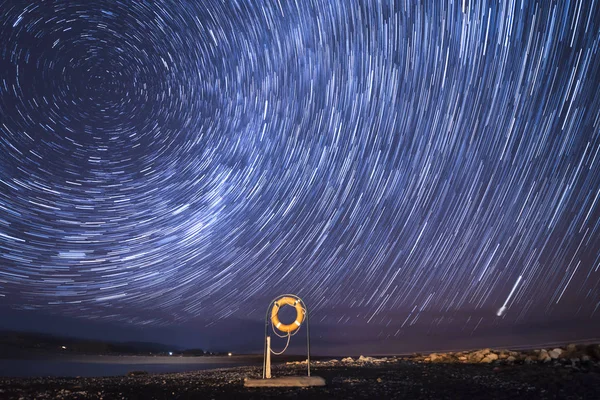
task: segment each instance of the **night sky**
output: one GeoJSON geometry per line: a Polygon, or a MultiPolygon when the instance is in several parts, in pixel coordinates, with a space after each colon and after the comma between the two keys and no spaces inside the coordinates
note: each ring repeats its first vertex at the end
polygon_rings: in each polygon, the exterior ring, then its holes
{"type": "Polygon", "coordinates": [[[434,1],[285,0],[134,1],[98,0],[0,1],[0,328],[159,341],[185,346],[228,346],[239,351],[261,349],[265,312],[271,299],[284,293],[297,293],[308,304],[314,345],[317,350],[397,352],[406,350],[583,339],[600,336],[600,11],[599,1],[434,1]]]}

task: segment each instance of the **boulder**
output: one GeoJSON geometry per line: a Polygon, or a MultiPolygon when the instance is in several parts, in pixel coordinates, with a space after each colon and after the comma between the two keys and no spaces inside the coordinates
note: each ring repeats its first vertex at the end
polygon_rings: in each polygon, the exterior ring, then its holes
{"type": "Polygon", "coordinates": [[[345,357],[347,358],[343,358],[341,361],[341,362],[348,363],[352,363],[355,361],[350,357],[345,357]]]}
{"type": "Polygon", "coordinates": [[[485,350],[481,350],[469,354],[468,357],[469,362],[476,363],[478,363],[482,361],[487,353],[486,354],[485,350]]]}
{"type": "Polygon", "coordinates": [[[556,348],[547,353],[553,359],[558,359],[561,355],[563,352],[563,350],[559,348],[556,348]]]}
{"type": "Polygon", "coordinates": [[[496,354],[494,353],[490,353],[485,357],[491,359],[493,361],[500,359],[498,358],[500,357],[496,354]]]}
{"type": "Polygon", "coordinates": [[[534,362],[532,358],[528,356],[527,356],[524,361],[525,364],[532,364],[534,362]]]}
{"type": "Polygon", "coordinates": [[[512,356],[509,356],[506,360],[507,362],[512,363],[516,361],[516,357],[512,356]]]}
{"type": "Polygon", "coordinates": [[[545,350],[541,350],[538,354],[537,358],[539,362],[540,361],[546,363],[552,360],[552,359],[549,355],[549,353],[545,350]]]}

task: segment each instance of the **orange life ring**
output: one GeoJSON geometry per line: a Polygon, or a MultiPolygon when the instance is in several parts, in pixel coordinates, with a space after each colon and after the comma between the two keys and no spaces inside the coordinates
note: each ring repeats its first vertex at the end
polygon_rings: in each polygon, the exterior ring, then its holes
{"type": "Polygon", "coordinates": [[[298,329],[303,321],[304,320],[305,312],[304,308],[301,306],[300,301],[291,297],[285,296],[275,301],[271,311],[271,320],[275,328],[281,331],[286,333],[290,333],[298,329]],[[278,317],[278,313],[280,308],[285,305],[294,306],[296,310],[296,319],[293,323],[289,324],[282,324],[278,317]]]}

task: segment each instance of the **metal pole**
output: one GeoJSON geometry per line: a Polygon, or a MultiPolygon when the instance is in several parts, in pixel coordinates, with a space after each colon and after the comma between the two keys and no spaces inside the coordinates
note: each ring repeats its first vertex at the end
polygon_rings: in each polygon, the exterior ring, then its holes
{"type": "Polygon", "coordinates": [[[271,308],[271,304],[273,303],[272,301],[267,309],[267,311],[265,321],[265,335],[264,342],[263,363],[263,379],[265,379],[266,369],[266,363],[267,351],[271,351],[267,347],[268,324],[268,317],[269,311],[271,308]]]}
{"type": "Polygon", "coordinates": [[[310,378],[310,341],[309,320],[309,316],[308,309],[305,303],[303,301],[303,303],[305,310],[306,315],[307,335],[307,367],[308,375],[310,378]]]}

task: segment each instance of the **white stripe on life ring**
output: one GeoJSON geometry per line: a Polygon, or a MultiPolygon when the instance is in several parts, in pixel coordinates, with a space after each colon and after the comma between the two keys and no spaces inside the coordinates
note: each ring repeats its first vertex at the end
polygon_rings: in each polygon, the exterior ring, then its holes
{"type": "Polygon", "coordinates": [[[302,324],[300,322],[296,320],[295,323],[298,327],[299,326],[302,324]]]}
{"type": "Polygon", "coordinates": [[[276,328],[279,328],[282,324],[280,321],[276,326],[276,328]]]}

